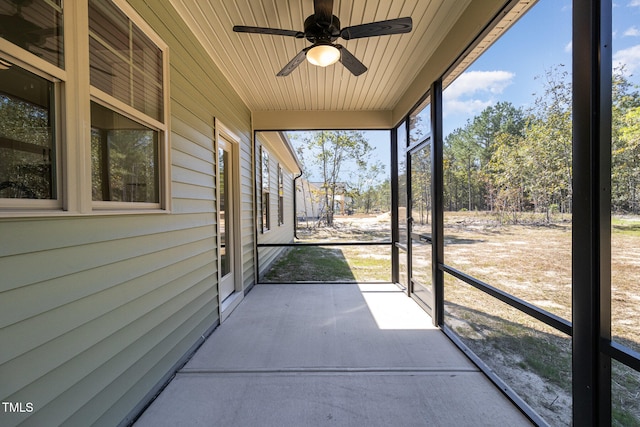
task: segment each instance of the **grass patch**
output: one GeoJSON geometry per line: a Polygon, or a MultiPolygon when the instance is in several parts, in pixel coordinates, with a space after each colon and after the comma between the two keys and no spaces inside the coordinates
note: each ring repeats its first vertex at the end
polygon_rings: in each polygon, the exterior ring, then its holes
{"type": "Polygon", "coordinates": [[[391,275],[391,263],[390,256],[380,256],[378,248],[369,246],[319,247],[311,246],[302,246],[294,248],[278,260],[265,275],[263,280],[269,282],[289,283],[310,281],[347,282],[357,282],[390,281],[391,275]]]}
{"type": "Polygon", "coordinates": [[[360,282],[383,281],[387,282],[391,280],[391,263],[390,254],[386,257],[379,257],[381,256],[372,257],[370,252],[378,252],[379,248],[367,246],[361,247],[346,247],[343,252],[350,267],[355,277],[356,281],[360,282]]]}
{"type": "Polygon", "coordinates": [[[532,335],[521,336],[522,349],[522,353],[524,357],[524,361],[530,369],[541,377],[569,392],[571,391],[571,384],[566,380],[570,373],[566,368],[571,366],[571,358],[570,354],[564,352],[555,344],[542,337],[537,337],[532,335]]]}
{"type": "Polygon", "coordinates": [[[571,425],[571,338],[557,333],[548,326],[524,316],[518,311],[484,294],[457,281],[449,280],[445,284],[445,324],[455,329],[464,343],[535,410],[551,425],[571,425]]]}
{"type": "MultiPolygon", "coordinates": [[[[465,335],[464,328],[456,328],[463,340],[467,341],[471,339],[473,343],[468,343],[473,350],[483,355],[483,359],[491,359],[496,352],[512,355],[521,369],[531,372],[566,391],[571,392],[571,382],[566,380],[571,377],[571,361],[570,344],[568,338],[563,338],[508,320],[499,316],[494,316],[466,307],[457,306],[456,310],[448,310],[448,315],[457,317],[465,321],[468,328],[465,335]]],[[[485,308],[494,308],[490,301],[485,308]]]]}
{"type": "Polygon", "coordinates": [[[623,217],[613,217],[611,221],[612,221],[612,230],[614,233],[618,233],[626,235],[640,237],[640,222],[636,218],[632,219],[623,217]]]}
{"type": "Polygon", "coordinates": [[[631,412],[621,408],[617,407],[612,407],[612,426],[617,427],[640,427],[640,420],[634,416],[631,412]]]}
{"type": "Polygon", "coordinates": [[[287,254],[280,258],[264,276],[265,282],[278,282],[321,281],[333,282],[334,281],[355,281],[354,275],[341,250],[333,248],[305,246],[292,248],[287,254]]]}
{"type": "Polygon", "coordinates": [[[612,365],[612,426],[625,426],[640,427],[640,373],[619,362],[614,361],[612,365]]]}

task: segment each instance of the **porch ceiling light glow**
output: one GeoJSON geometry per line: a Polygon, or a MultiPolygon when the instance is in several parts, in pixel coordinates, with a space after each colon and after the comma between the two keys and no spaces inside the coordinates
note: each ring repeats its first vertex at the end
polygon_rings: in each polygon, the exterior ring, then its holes
{"type": "Polygon", "coordinates": [[[337,62],[340,58],[340,52],[337,48],[332,45],[328,44],[318,44],[307,51],[306,56],[307,60],[312,64],[318,66],[325,67],[333,64],[337,62]]]}

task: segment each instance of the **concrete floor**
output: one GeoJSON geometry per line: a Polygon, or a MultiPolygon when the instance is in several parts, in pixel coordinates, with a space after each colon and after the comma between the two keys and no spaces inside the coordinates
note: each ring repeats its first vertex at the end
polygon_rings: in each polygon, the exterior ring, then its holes
{"type": "Polygon", "coordinates": [[[394,285],[256,285],[232,314],[209,338],[136,423],[135,427],[184,426],[522,426],[532,425],[475,366],[438,330],[433,328],[429,316],[394,285]]]}

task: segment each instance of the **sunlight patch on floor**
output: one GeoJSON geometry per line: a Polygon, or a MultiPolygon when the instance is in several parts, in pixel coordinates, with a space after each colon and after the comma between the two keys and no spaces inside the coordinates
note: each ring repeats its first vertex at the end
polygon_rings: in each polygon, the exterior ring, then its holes
{"type": "Polygon", "coordinates": [[[368,307],[378,326],[382,330],[418,330],[437,329],[433,326],[431,317],[410,298],[405,294],[396,286],[392,284],[387,285],[371,284],[358,284],[359,288],[368,307]]]}

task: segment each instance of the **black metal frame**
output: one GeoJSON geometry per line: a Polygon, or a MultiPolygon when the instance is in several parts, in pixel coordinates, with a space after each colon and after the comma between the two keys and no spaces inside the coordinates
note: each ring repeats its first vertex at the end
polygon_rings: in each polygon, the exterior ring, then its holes
{"type": "Polygon", "coordinates": [[[432,269],[433,305],[434,309],[433,318],[434,325],[439,326],[444,325],[444,275],[439,266],[444,264],[444,212],[443,197],[444,193],[443,174],[443,151],[442,112],[442,80],[440,79],[431,85],[431,113],[432,135],[431,153],[432,159],[432,253],[432,269]]]}
{"type": "Polygon", "coordinates": [[[610,220],[611,178],[611,76],[612,72],[611,37],[612,0],[573,0],[573,168],[574,178],[572,251],[573,263],[573,299],[572,303],[573,331],[573,424],[583,426],[611,424],[611,357],[602,351],[602,340],[611,341],[611,301],[610,294],[611,272],[611,224],[610,220]]]}
{"type": "Polygon", "coordinates": [[[325,242],[306,242],[284,243],[265,243],[257,244],[257,248],[264,247],[289,247],[312,246],[393,246],[393,242],[389,241],[384,241],[380,242],[374,241],[363,241],[341,242],[336,242],[329,241],[325,242]]]}
{"type": "Polygon", "coordinates": [[[573,336],[573,329],[570,322],[558,316],[539,308],[538,307],[501,290],[463,273],[449,266],[443,264],[439,264],[439,271],[447,273],[456,278],[495,298],[524,313],[569,336],[573,336]]]}
{"type": "Polygon", "coordinates": [[[391,151],[391,177],[390,181],[391,185],[391,232],[392,246],[391,250],[392,258],[392,266],[391,279],[393,283],[400,283],[399,260],[400,252],[396,242],[399,241],[399,190],[398,145],[398,128],[395,128],[390,131],[391,151]]]}
{"type": "MultiPolygon", "coordinates": [[[[442,77],[433,83],[428,93],[431,97],[432,213],[432,243],[433,321],[535,424],[547,424],[444,324],[444,275],[448,274],[565,334],[572,337],[573,424],[582,426],[611,425],[611,365],[613,359],[640,372],[640,353],[612,340],[611,331],[611,95],[612,62],[611,41],[612,0],[573,0],[573,186],[572,283],[572,323],[444,264],[443,147],[442,122],[442,77]]],[[[407,251],[409,275],[412,269],[410,244],[405,248],[399,240],[398,209],[399,190],[398,177],[398,132],[406,132],[409,141],[409,118],[425,97],[403,118],[407,126],[391,129],[392,242],[356,242],[360,245],[390,245],[392,253],[392,280],[397,283],[399,279],[399,247],[407,251]]],[[[516,4],[518,0],[507,0],[502,10],[445,72],[445,77],[499,20],[502,14],[516,4]]],[[[319,246],[355,244],[351,242],[261,244],[256,247],[313,245],[319,246]]],[[[409,281],[407,293],[411,296],[411,285],[409,281]]],[[[408,179],[407,191],[410,195],[410,183],[408,179]]],[[[407,148],[407,162],[410,155],[407,148]]]]}
{"type": "MultiPolygon", "coordinates": [[[[640,354],[611,339],[611,220],[610,216],[611,182],[611,72],[612,0],[573,0],[573,138],[574,202],[572,250],[573,279],[572,322],[563,319],[444,264],[443,200],[442,78],[433,83],[430,90],[432,105],[432,129],[433,253],[434,323],[480,367],[533,422],[544,425],[544,421],[502,382],[444,323],[444,272],[475,288],[572,337],[573,385],[573,424],[582,426],[611,425],[611,361],[615,360],[640,372],[640,354]]],[[[509,0],[503,10],[509,10],[515,2],[509,0]]]]}
{"type": "MultiPolygon", "coordinates": [[[[395,169],[392,161],[390,174],[391,182],[391,220],[391,241],[343,241],[337,242],[333,241],[313,242],[266,243],[257,243],[259,239],[258,222],[261,222],[261,218],[257,218],[257,208],[255,212],[256,219],[255,242],[254,252],[255,262],[255,275],[256,279],[255,284],[289,284],[292,282],[262,282],[259,271],[259,249],[273,247],[294,247],[313,246],[317,247],[330,246],[387,246],[391,248],[392,260],[390,282],[372,281],[365,282],[374,284],[381,283],[398,283],[396,273],[399,277],[397,248],[394,244],[397,239],[398,232],[397,210],[397,194],[398,189],[397,178],[398,173],[396,162],[395,169]],[[394,196],[394,184],[395,186],[395,199],[394,196]],[[394,210],[396,219],[394,222],[394,210]],[[394,251],[397,252],[394,258],[394,251]]],[[[260,178],[255,174],[254,178],[255,198],[256,208],[259,201],[258,194],[262,187],[257,185],[260,178]]],[[[390,139],[391,139],[390,150],[397,142],[397,134],[390,129],[390,139]]],[[[295,192],[294,194],[294,237],[297,238],[297,218],[295,206],[295,192]]],[[[256,135],[262,130],[254,130],[254,150],[257,151],[258,145],[256,135]]],[[[313,284],[318,283],[331,283],[325,281],[321,282],[315,281],[294,282],[297,283],[313,284]]],[[[252,167],[255,173],[257,167],[257,158],[253,156],[252,167]]],[[[301,174],[294,178],[294,193],[295,191],[295,181],[303,175],[301,174]]],[[[393,158],[393,150],[391,155],[393,158]]]]}
{"type": "MultiPolygon", "coordinates": [[[[414,221],[413,216],[413,187],[412,182],[413,178],[412,161],[412,156],[416,153],[426,149],[428,145],[431,151],[433,144],[433,139],[431,133],[419,141],[409,145],[406,149],[406,167],[407,219],[407,233],[408,237],[407,242],[408,272],[408,295],[413,297],[416,302],[434,319],[436,318],[434,309],[436,301],[434,289],[431,290],[427,300],[421,298],[415,290],[416,283],[421,288],[427,289],[427,284],[422,283],[415,279],[412,274],[413,270],[413,242],[414,238],[413,225],[414,221]]],[[[432,244],[432,240],[429,236],[427,243],[432,244]]],[[[410,141],[409,134],[406,141],[410,141]]]]}

